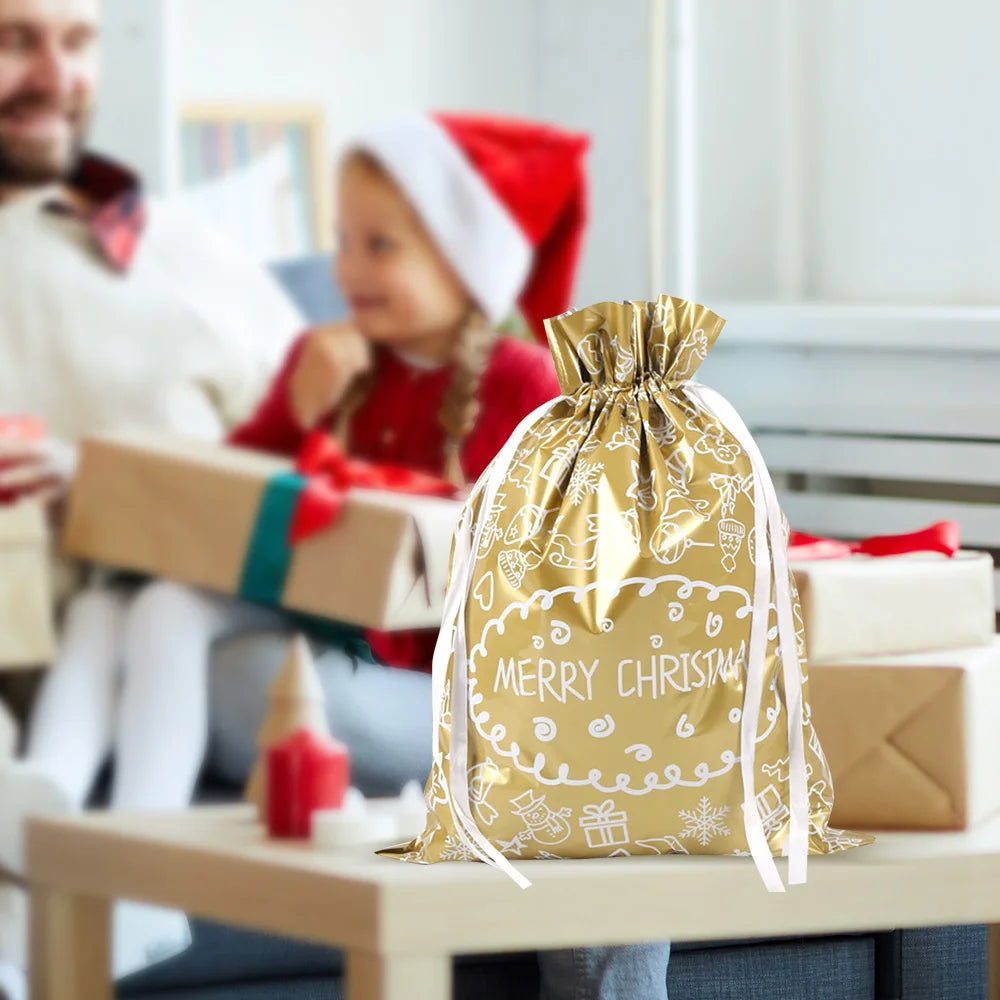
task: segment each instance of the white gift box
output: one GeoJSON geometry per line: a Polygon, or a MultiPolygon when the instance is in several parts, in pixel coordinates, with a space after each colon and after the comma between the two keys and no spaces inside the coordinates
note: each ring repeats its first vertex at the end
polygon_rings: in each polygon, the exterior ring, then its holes
{"type": "Polygon", "coordinates": [[[950,558],[941,554],[924,552],[890,557],[850,556],[838,559],[791,562],[801,601],[809,659],[812,664],[837,663],[846,657],[869,656],[977,646],[991,642],[995,627],[994,568],[990,555],[962,550],[950,558]]]}

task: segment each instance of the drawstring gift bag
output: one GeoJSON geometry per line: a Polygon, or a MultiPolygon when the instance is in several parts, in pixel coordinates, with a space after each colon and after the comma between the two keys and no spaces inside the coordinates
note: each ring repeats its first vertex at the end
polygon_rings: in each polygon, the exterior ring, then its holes
{"type": "Polygon", "coordinates": [[[662,297],[655,302],[603,303],[547,321],[547,331],[564,395],[528,415],[475,486],[456,532],[445,616],[434,658],[435,757],[426,792],[427,828],[411,845],[394,852],[411,861],[482,859],[528,884],[509,859],[613,857],[672,853],[750,855],[770,891],[784,888],[772,856],[789,856],[788,883],[805,881],[807,853],[826,853],[866,843],[866,838],[828,828],[834,795],[829,770],[809,717],[801,616],[786,559],[787,529],[760,453],[736,411],[718,393],[691,380],[724,325],[714,312],[679,298],[662,297]]]}

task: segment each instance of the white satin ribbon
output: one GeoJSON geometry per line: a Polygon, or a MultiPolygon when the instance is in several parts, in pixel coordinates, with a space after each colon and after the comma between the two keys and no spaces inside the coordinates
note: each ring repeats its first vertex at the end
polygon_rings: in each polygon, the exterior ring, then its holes
{"type": "Polygon", "coordinates": [[[744,784],[744,826],[752,855],[768,891],[784,891],[765,837],[756,803],[755,780],[756,729],[760,712],[765,663],[771,576],[773,572],[786,715],[789,758],[789,835],[784,849],[789,859],[788,884],[800,884],[806,882],[809,826],[808,783],[805,758],[802,673],[798,653],[783,524],[776,493],[762,454],[738,413],[720,393],[693,381],[682,386],[687,397],[714,416],[739,443],[751,460],[754,490],[755,540],[755,583],[750,643],[741,726],[741,765],[744,784]]]}
{"type": "Polygon", "coordinates": [[[449,661],[452,660],[451,717],[449,763],[450,808],[459,834],[466,845],[480,859],[502,870],[523,889],[532,884],[489,841],[479,829],[473,814],[469,797],[468,726],[472,709],[468,679],[468,654],[466,633],[467,605],[477,553],[500,487],[505,481],[515,453],[529,430],[566,397],[558,397],[537,408],[523,419],[481,478],[476,490],[480,494],[479,513],[474,532],[470,528],[470,506],[466,507],[455,535],[450,582],[444,608],[442,627],[436,644],[432,665],[432,689],[435,702],[434,759],[438,761],[441,751],[438,728],[449,661]]]}

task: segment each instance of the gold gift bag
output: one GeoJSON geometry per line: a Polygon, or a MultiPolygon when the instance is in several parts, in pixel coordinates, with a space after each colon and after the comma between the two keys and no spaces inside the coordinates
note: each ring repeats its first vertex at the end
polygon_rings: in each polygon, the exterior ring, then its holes
{"type": "Polygon", "coordinates": [[[763,459],[738,415],[720,395],[690,380],[722,329],[723,320],[702,306],[663,296],[656,302],[603,303],[547,322],[548,335],[564,395],[527,417],[478,483],[456,531],[445,619],[435,657],[436,748],[426,794],[429,816],[425,832],[399,854],[409,861],[485,859],[527,884],[507,858],[572,858],[686,853],[752,855],[769,890],[783,889],[772,854],[789,854],[789,882],[804,882],[807,852],[825,853],[865,843],[867,839],[828,828],[833,798],[830,774],[808,715],[800,612],[785,558],[786,530],[763,459]]]}

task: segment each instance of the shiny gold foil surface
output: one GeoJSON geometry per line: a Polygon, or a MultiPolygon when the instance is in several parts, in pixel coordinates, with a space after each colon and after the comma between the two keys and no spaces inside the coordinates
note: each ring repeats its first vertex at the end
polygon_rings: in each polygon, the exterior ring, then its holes
{"type": "MultiPolygon", "coordinates": [[[[663,296],[656,302],[603,303],[548,321],[548,335],[564,396],[531,426],[512,454],[490,509],[483,509],[485,475],[469,499],[468,516],[478,530],[478,545],[472,550],[464,610],[469,704],[454,704],[454,650],[436,665],[438,748],[426,794],[429,812],[426,830],[410,846],[394,851],[406,860],[432,862],[476,857],[455,815],[450,761],[455,713],[467,712],[468,809],[482,835],[508,859],[697,854],[747,854],[740,738],[754,590],[754,478],[749,457],[722,423],[688,396],[685,389],[723,328],[723,320],[702,306],[663,296]]],[[[757,714],[752,792],[771,853],[780,854],[789,830],[789,737],[774,598],[771,594],[761,706],[757,714]]],[[[828,828],[833,795],[830,773],[810,720],[805,687],[803,717],[811,853],[826,853],[865,843],[867,838],[828,828]]],[[[797,597],[791,588],[804,683],[805,655],[797,597]]]]}

